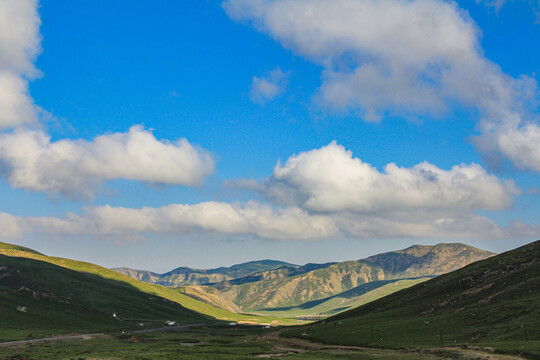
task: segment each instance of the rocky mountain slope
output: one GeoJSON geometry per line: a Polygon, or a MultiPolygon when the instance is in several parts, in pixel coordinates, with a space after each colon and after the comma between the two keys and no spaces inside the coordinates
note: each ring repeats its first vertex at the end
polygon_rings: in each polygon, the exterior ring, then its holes
{"type": "Polygon", "coordinates": [[[255,311],[261,309],[296,306],[311,301],[330,297],[370,282],[387,280],[434,276],[458,269],[473,262],[490,257],[493,253],[462,244],[443,244],[432,246],[422,246],[416,245],[403,250],[385,253],[373,256],[360,260],[326,264],[318,268],[314,265],[314,270],[302,272],[300,268],[294,269],[284,268],[252,274],[247,277],[218,283],[211,286],[224,293],[237,305],[244,311],[255,311]]]}

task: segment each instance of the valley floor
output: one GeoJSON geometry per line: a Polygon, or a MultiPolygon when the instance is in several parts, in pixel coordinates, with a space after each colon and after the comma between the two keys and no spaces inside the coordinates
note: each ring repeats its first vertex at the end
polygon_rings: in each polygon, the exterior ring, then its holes
{"type": "Polygon", "coordinates": [[[56,341],[12,344],[8,346],[0,346],[0,359],[10,360],[21,359],[105,359],[109,360],[118,359],[245,359],[268,358],[304,359],[379,359],[428,360],[458,359],[469,360],[475,359],[486,360],[518,360],[523,358],[507,355],[495,354],[489,349],[439,348],[417,349],[380,349],[320,344],[301,339],[279,337],[278,331],[251,327],[194,327],[173,332],[158,332],[96,335],[71,339],[65,339],[56,341]]]}

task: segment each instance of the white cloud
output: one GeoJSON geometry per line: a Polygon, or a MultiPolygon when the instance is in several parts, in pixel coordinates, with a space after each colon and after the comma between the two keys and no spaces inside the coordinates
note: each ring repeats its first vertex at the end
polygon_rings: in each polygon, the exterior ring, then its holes
{"type": "Polygon", "coordinates": [[[483,135],[475,139],[475,145],[485,153],[490,155],[486,160],[499,164],[505,158],[511,160],[516,168],[527,170],[532,170],[540,172],[540,127],[534,124],[530,123],[520,127],[516,126],[506,125],[498,127],[487,123],[484,125],[488,128],[483,135]]]}
{"type": "Polygon", "coordinates": [[[347,212],[324,214],[313,214],[295,206],[282,208],[251,202],[240,204],[230,204],[222,202],[204,202],[196,204],[173,204],[157,208],[148,207],[138,208],[113,207],[109,206],[87,207],[82,215],[68,213],[64,218],[50,217],[16,217],[0,213],[0,224],[7,224],[0,236],[16,237],[25,234],[35,234],[57,238],[65,238],[85,236],[96,238],[130,240],[138,240],[149,234],[170,235],[184,237],[248,237],[286,241],[303,240],[333,239],[345,236],[360,239],[384,239],[400,237],[417,238],[464,238],[485,239],[531,237],[540,236],[540,226],[516,222],[505,228],[501,228],[485,217],[470,213],[465,213],[443,216],[426,211],[414,211],[410,214],[362,214],[347,212]]]}
{"type": "Polygon", "coordinates": [[[415,211],[454,213],[478,209],[499,210],[508,208],[514,195],[518,194],[518,189],[510,182],[503,182],[476,164],[454,166],[449,170],[443,170],[425,161],[411,168],[400,167],[393,163],[386,165],[383,172],[353,156],[352,152],[333,142],[327,146],[292,156],[282,165],[278,162],[271,177],[255,185],[248,186],[262,192],[269,198],[285,204],[299,206],[313,212],[349,212],[369,214],[384,214],[415,211]]]}
{"type": "Polygon", "coordinates": [[[17,73],[32,76],[38,72],[35,68],[33,62],[41,50],[41,37],[39,31],[39,27],[41,23],[37,9],[38,5],[38,0],[3,0],[0,4],[0,70],[10,70],[17,73]]]}
{"type": "Polygon", "coordinates": [[[23,78],[8,71],[0,71],[0,128],[7,127],[15,127],[24,123],[33,123],[37,120],[39,109],[33,104],[33,100],[28,93],[28,82],[23,78]]]}
{"type": "Polygon", "coordinates": [[[252,82],[248,96],[254,102],[263,104],[269,102],[282,93],[287,85],[288,79],[288,73],[284,73],[279,67],[264,76],[258,77],[254,76],[252,82]]]}
{"type": "MultiPolygon", "coordinates": [[[[484,124],[506,130],[510,126],[516,135],[525,131],[529,134],[538,131],[538,124],[530,119],[526,121],[522,112],[522,103],[537,96],[537,86],[533,79],[525,77],[516,79],[504,74],[498,66],[485,58],[479,43],[480,32],[469,16],[454,3],[440,0],[415,0],[411,1],[391,0],[226,0],[222,6],[233,20],[251,22],[258,30],[267,33],[287,48],[323,66],[322,83],[316,98],[321,105],[340,111],[354,111],[367,121],[378,121],[385,112],[406,116],[426,114],[436,116],[446,113],[456,102],[481,110],[484,124]]],[[[540,163],[521,152],[515,152],[499,146],[496,151],[513,161],[518,167],[537,170],[540,163]]],[[[530,136],[521,136],[520,141],[533,141],[530,136]]],[[[521,144],[529,149],[536,143],[521,144]]],[[[494,143],[503,145],[504,139],[498,139],[494,143]]]]}
{"type": "Polygon", "coordinates": [[[0,240],[2,239],[13,238],[21,236],[23,232],[18,222],[18,218],[8,213],[0,212],[0,240]]]}
{"type": "Polygon", "coordinates": [[[524,224],[502,228],[487,218],[474,213],[479,209],[504,210],[511,206],[513,197],[520,192],[513,183],[500,180],[476,164],[454,166],[449,170],[444,170],[425,162],[409,168],[399,167],[392,163],[386,165],[383,172],[353,156],[351,152],[333,142],[325,147],[291,156],[284,164],[278,162],[271,177],[260,181],[244,180],[233,182],[232,186],[242,187],[260,192],[268,199],[281,205],[302,209],[312,215],[324,216],[332,219],[343,235],[361,239],[409,237],[501,238],[540,235],[540,226],[524,224]]]}
{"type": "Polygon", "coordinates": [[[84,217],[70,214],[64,219],[48,217],[20,219],[24,224],[27,231],[43,234],[56,235],[89,235],[107,237],[119,237],[123,238],[136,237],[141,233],[152,233],[182,235],[210,234],[219,235],[252,236],[265,239],[296,240],[305,240],[337,237],[339,232],[332,219],[324,216],[311,215],[297,208],[275,209],[269,206],[251,202],[244,204],[231,204],[220,202],[205,202],[193,205],[181,204],[174,204],[158,208],[145,207],[138,209],[104,206],[87,208],[84,217]]]}
{"type": "MultiPolygon", "coordinates": [[[[402,168],[392,163],[387,165],[383,172],[353,156],[351,152],[333,142],[327,146],[292,156],[282,165],[278,162],[271,177],[261,181],[249,180],[236,181],[233,185],[262,192],[274,205],[263,204],[253,201],[245,203],[205,202],[194,204],[175,204],[159,207],[132,208],[104,206],[86,207],[81,215],[69,213],[63,218],[45,217],[9,218],[10,223],[14,223],[26,232],[57,237],[85,236],[118,239],[140,239],[149,233],[182,236],[252,237],[261,239],[292,240],[311,240],[347,237],[366,239],[406,237],[413,238],[500,238],[540,236],[540,227],[516,222],[503,229],[489,219],[473,212],[480,209],[501,210],[508,208],[519,191],[512,182],[505,182],[490,174],[477,164],[455,166],[447,171],[425,162],[410,168],[402,168]]],[[[74,172],[89,173],[88,167],[82,162],[74,172]]]]}
{"type": "Polygon", "coordinates": [[[0,3],[0,127],[15,127],[25,123],[32,123],[36,122],[39,110],[34,104],[28,92],[28,80],[39,75],[39,71],[35,67],[33,62],[41,50],[40,43],[41,39],[39,31],[40,19],[37,10],[37,0],[5,0],[0,3]]]}
{"type": "Polygon", "coordinates": [[[134,126],[126,133],[118,133],[98,136],[93,141],[79,140],[61,140],[54,142],[43,131],[18,130],[0,135],[0,165],[1,175],[7,179],[12,186],[28,190],[44,192],[52,196],[61,195],[73,198],[86,198],[91,197],[96,185],[104,181],[114,179],[125,179],[170,185],[197,185],[214,170],[214,161],[210,155],[193,147],[186,139],[180,139],[174,143],[163,140],[157,140],[152,133],[139,126],[134,126]]]}

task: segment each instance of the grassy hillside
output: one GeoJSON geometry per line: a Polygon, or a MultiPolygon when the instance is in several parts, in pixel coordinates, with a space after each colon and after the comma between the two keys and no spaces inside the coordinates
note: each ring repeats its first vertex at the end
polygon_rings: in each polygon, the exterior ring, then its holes
{"type": "Polygon", "coordinates": [[[131,328],[140,322],[163,326],[165,319],[184,322],[206,322],[209,318],[187,309],[177,303],[142,292],[125,282],[104,278],[95,274],[75,271],[45,262],[28,258],[0,255],[0,307],[2,315],[0,322],[0,340],[7,340],[23,338],[30,336],[46,336],[64,333],[112,330],[131,328]],[[112,316],[116,312],[117,320],[112,316]]]}
{"type": "Polygon", "coordinates": [[[241,309],[235,304],[225,295],[218,290],[207,286],[190,286],[186,287],[174,288],[179,292],[195,299],[218,308],[224,309],[233,312],[240,313],[241,309]]]}
{"type": "Polygon", "coordinates": [[[252,274],[244,278],[218,283],[213,286],[228,296],[244,311],[256,312],[263,309],[279,307],[295,307],[307,302],[328,298],[367,283],[388,280],[439,275],[462,267],[472,262],[484,259],[494,254],[462,244],[440,244],[435,246],[416,246],[403,250],[376,255],[362,260],[325,264],[321,266],[314,266],[308,271],[299,271],[303,268],[294,269],[282,268],[275,270],[252,274]]]}
{"type": "Polygon", "coordinates": [[[474,263],[458,270],[395,293],[355,309],[337,315],[319,323],[285,331],[285,335],[306,338],[325,343],[382,347],[425,347],[457,345],[472,345],[491,346],[500,351],[521,353],[532,358],[540,358],[540,240],[518,249],[474,263]]]}
{"type": "MultiPolygon", "coordinates": [[[[139,281],[111,270],[89,263],[61,258],[46,256],[28,249],[0,242],[0,305],[3,313],[9,313],[11,317],[1,319],[0,328],[9,333],[9,329],[27,329],[40,323],[41,319],[50,316],[54,320],[58,311],[88,320],[88,326],[79,326],[74,322],[73,329],[78,331],[95,327],[96,323],[91,321],[93,312],[102,314],[99,322],[116,312],[120,317],[139,320],[146,319],[145,314],[153,314],[147,309],[155,306],[154,302],[170,304],[149,318],[154,319],[169,319],[171,314],[178,314],[177,320],[196,321],[215,319],[229,321],[263,323],[288,323],[286,319],[265,318],[240,314],[217,308],[165,287],[139,281]],[[25,316],[29,314],[15,310],[21,306],[37,310],[38,317],[35,312],[31,317],[25,316]],[[124,308],[131,309],[124,314],[124,308]],[[177,312],[167,312],[173,309],[177,312]]],[[[111,318],[108,324],[114,327],[115,320],[111,318]]],[[[70,330],[69,326],[60,329],[70,330]]],[[[72,321],[65,320],[66,325],[72,321]]],[[[104,328],[109,328],[105,322],[104,328]]]]}
{"type": "Polygon", "coordinates": [[[111,269],[129,276],[138,280],[166,286],[175,286],[173,287],[196,285],[202,285],[235,279],[246,276],[252,273],[277,269],[284,266],[292,268],[296,268],[299,266],[281,261],[269,260],[258,260],[235,265],[228,267],[222,267],[214,269],[194,269],[187,267],[180,267],[163,274],[159,274],[144,270],[138,270],[126,268],[117,268],[111,269]]]}
{"type": "Polygon", "coordinates": [[[328,316],[360,306],[388,295],[395,292],[431,279],[431,277],[424,277],[422,278],[387,280],[370,282],[333,296],[318,300],[308,302],[292,307],[271,308],[259,310],[258,313],[266,315],[283,316],[295,316],[299,317],[306,316],[320,316],[318,315],[328,316]]]}

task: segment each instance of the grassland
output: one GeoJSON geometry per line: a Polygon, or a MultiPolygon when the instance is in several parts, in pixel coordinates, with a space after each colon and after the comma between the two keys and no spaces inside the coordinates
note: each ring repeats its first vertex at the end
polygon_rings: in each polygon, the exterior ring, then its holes
{"type": "Polygon", "coordinates": [[[469,265],[464,268],[395,293],[355,309],[342,313],[318,323],[286,330],[283,334],[291,337],[304,338],[323,343],[374,347],[395,348],[450,346],[490,346],[499,351],[519,354],[536,359],[540,358],[540,240],[521,248],[469,265]]]}
{"type": "Polygon", "coordinates": [[[287,317],[293,316],[298,317],[325,315],[330,316],[365,304],[369,302],[374,301],[390,294],[431,279],[431,277],[422,277],[424,278],[412,279],[376,281],[361,285],[352,289],[327,298],[308,302],[297,306],[258,310],[257,314],[287,317]]]}
{"type": "MultiPolygon", "coordinates": [[[[249,359],[281,357],[288,359],[308,359],[315,360],[350,359],[361,360],[376,359],[425,360],[468,359],[457,350],[441,349],[406,349],[395,350],[368,348],[357,349],[326,346],[303,342],[296,342],[278,338],[273,330],[264,330],[260,328],[239,326],[234,328],[221,326],[191,328],[185,331],[138,334],[113,334],[98,336],[88,340],[66,340],[5,347],[0,346],[0,359],[8,360],[35,359],[45,360],[82,359],[98,359],[107,360],[130,359],[164,360],[173,359],[249,359]]],[[[474,358],[481,358],[484,354],[476,352],[474,358]]]]}

